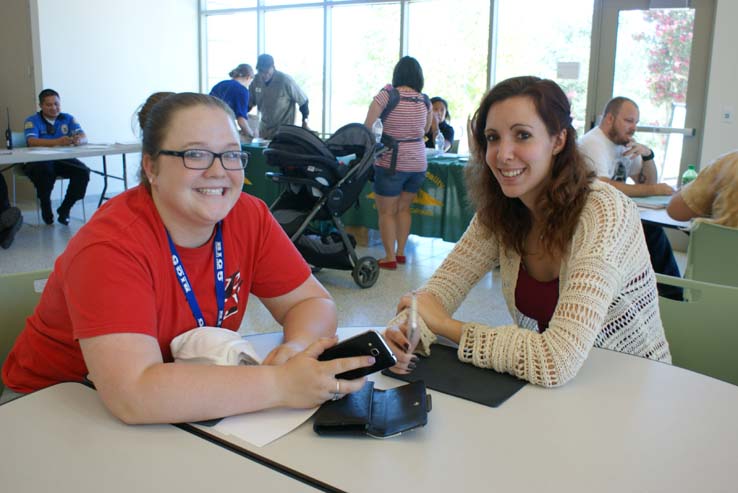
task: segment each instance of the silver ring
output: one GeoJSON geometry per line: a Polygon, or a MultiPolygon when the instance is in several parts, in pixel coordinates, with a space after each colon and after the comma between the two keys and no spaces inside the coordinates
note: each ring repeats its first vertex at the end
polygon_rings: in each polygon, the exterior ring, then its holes
{"type": "Polygon", "coordinates": [[[337,378],[336,381],[336,390],[333,395],[332,400],[335,401],[339,400],[340,398],[340,382],[337,378]]]}

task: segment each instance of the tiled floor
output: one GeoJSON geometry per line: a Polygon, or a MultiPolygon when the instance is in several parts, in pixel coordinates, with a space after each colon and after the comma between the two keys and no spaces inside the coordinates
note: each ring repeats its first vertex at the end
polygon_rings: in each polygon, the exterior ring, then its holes
{"type": "MultiPolygon", "coordinates": [[[[361,289],[354,283],[350,271],[323,269],[315,275],[329,291],[336,301],[339,317],[339,326],[383,326],[394,314],[397,303],[401,295],[421,285],[433,272],[454,244],[435,239],[411,236],[406,252],[409,262],[395,271],[381,270],[376,284],[368,289],[361,289]]],[[[0,273],[17,272],[51,268],[55,259],[64,249],[69,239],[83,225],[81,208],[77,205],[72,211],[72,219],[69,226],[39,224],[32,204],[21,204],[24,214],[24,224],[9,250],[0,250],[0,273]]],[[[506,323],[509,319],[500,291],[499,284],[492,274],[487,274],[472,292],[457,314],[459,320],[472,320],[490,323],[506,323]]],[[[243,333],[276,331],[280,328],[256,297],[251,296],[242,327],[243,333]]],[[[378,258],[383,256],[383,250],[375,235],[370,236],[371,246],[357,248],[359,256],[370,255],[378,258]]],[[[88,215],[97,207],[97,199],[89,196],[86,201],[88,215]]]]}

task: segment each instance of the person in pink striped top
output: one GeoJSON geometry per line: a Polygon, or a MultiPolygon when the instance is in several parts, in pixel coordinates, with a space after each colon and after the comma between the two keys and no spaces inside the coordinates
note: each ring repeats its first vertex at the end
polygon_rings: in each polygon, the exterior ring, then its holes
{"type": "Polygon", "coordinates": [[[430,129],[432,118],[429,99],[422,91],[424,84],[423,70],[417,60],[408,56],[400,58],[394,69],[392,83],[382,88],[372,101],[364,124],[371,129],[376,119],[381,118],[383,125],[382,143],[389,149],[376,160],[375,167],[374,190],[379,217],[379,228],[386,256],[379,260],[379,267],[387,269],[396,269],[398,263],[403,264],[406,260],[404,251],[411,225],[410,206],[424,180],[427,167],[424,139],[425,133],[430,129]],[[390,112],[386,111],[389,102],[390,112]]]}

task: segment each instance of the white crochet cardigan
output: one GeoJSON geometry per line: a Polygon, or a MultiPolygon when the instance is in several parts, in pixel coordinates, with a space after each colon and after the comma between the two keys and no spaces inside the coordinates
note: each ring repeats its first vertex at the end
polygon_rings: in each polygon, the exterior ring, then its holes
{"type": "MultiPolygon", "coordinates": [[[[422,290],[432,292],[442,303],[448,312],[453,314],[474,285],[499,262],[502,281],[502,291],[515,324],[495,327],[473,322],[463,324],[458,356],[461,361],[507,373],[545,387],[561,386],[577,374],[593,346],[610,349],[669,363],[671,358],[660,317],[655,277],[648,254],[637,208],[626,196],[607,184],[596,181],[581,214],[568,255],[562,262],[559,279],[559,299],[547,330],[541,335],[535,329],[536,323],[519,312],[515,306],[514,295],[521,258],[517,253],[503,249],[475,216],[462,238],[422,290]]],[[[418,352],[429,354],[431,345],[437,338],[420,319],[422,331],[418,352]]],[[[407,317],[404,311],[388,325],[396,325],[407,317]]]]}

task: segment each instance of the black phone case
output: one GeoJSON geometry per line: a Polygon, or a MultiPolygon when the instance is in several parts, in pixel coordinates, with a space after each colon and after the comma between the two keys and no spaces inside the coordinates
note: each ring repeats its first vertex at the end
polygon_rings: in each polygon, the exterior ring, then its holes
{"type": "Polygon", "coordinates": [[[368,382],[360,391],[348,395],[337,401],[327,401],[317,411],[313,426],[315,432],[322,435],[367,435],[377,438],[387,438],[418,427],[424,426],[427,422],[427,414],[431,409],[431,401],[421,380],[395,388],[386,390],[374,389],[374,382],[368,382]]]}
{"type": "Polygon", "coordinates": [[[325,350],[317,359],[321,361],[357,356],[371,356],[375,357],[375,364],[370,367],[359,368],[336,375],[337,378],[350,380],[362,377],[385,369],[395,365],[396,360],[393,354],[380,335],[375,331],[367,331],[340,342],[334,346],[325,350]]]}

